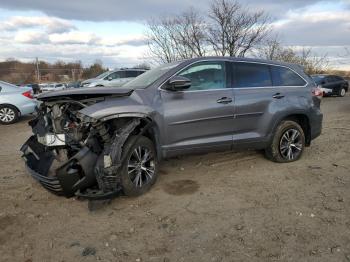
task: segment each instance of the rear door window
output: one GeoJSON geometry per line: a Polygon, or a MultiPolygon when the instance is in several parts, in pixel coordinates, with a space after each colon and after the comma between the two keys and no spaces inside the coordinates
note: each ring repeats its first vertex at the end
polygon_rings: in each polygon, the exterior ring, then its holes
{"type": "Polygon", "coordinates": [[[334,80],[331,76],[327,76],[325,79],[326,83],[330,83],[334,82],[334,80]]]}
{"type": "Polygon", "coordinates": [[[273,81],[274,86],[304,86],[306,83],[299,75],[290,69],[285,67],[277,66],[271,66],[271,70],[273,81]]]}
{"type": "Polygon", "coordinates": [[[234,64],[234,87],[238,88],[259,87],[265,87],[272,86],[272,82],[270,72],[269,66],[264,64],[250,63],[238,62],[234,64]]]}

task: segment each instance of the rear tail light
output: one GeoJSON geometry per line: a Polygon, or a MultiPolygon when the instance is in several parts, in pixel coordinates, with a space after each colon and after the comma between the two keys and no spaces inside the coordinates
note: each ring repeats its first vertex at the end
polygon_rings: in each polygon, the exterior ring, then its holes
{"type": "Polygon", "coordinates": [[[324,97],[323,96],[323,90],[318,86],[314,88],[313,87],[312,92],[313,96],[320,98],[324,97]]]}
{"type": "Polygon", "coordinates": [[[30,91],[27,91],[21,94],[24,96],[30,99],[33,99],[34,98],[32,92],[33,91],[28,90],[30,91]]]}

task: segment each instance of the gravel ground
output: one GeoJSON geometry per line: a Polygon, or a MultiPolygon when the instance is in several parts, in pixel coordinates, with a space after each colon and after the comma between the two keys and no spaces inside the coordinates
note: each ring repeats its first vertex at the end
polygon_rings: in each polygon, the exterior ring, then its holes
{"type": "Polygon", "coordinates": [[[94,211],[89,211],[88,202],[55,196],[46,191],[26,174],[18,149],[30,134],[30,130],[26,123],[28,118],[12,126],[0,126],[0,261],[9,261],[186,261],[350,261],[350,162],[350,96],[343,98],[323,98],[322,109],[325,115],[323,134],[313,142],[311,147],[307,148],[301,160],[288,164],[277,164],[266,160],[261,152],[252,151],[236,153],[228,152],[178,158],[165,161],[161,164],[159,180],[149,193],[137,198],[120,197],[94,211]]]}

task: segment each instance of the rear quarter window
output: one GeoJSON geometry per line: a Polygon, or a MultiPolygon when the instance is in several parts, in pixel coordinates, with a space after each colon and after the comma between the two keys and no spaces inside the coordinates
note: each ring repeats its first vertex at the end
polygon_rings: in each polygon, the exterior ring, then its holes
{"type": "Polygon", "coordinates": [[[233,85],[237,88],[254,87],[263,87],[272,86],[272,82],[270,72],[269,66],[268,65],[253,63],[248,63],[240,62],[238,63],[234,63],[234,80],[235,84],[233,85]]]}
{"type": "Polygon", "coordinates": [[[274,86],[304,86],[307,82],[296,73],[290,69],[285,67],[275,66],[271,66],[271,72],[274,86]]]}

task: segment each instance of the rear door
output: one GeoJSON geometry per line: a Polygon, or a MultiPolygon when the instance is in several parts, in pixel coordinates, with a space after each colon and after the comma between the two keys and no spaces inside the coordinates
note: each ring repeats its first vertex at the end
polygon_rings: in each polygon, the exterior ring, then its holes
{"type": "Polygon", "coordinates": [[[231,87],[228,83],[227,77],[226,62],[222,61],[210,61],[206,62],[198,62],[189,66],[181,71],[178,75],[186,77],[190,79],[192,84],[188,90],[182,91],[169,91],[161,89],[161,96],[163,107],[164,123],[165,129],[163,133],[167,135],[164,148],[163,149],[167,151],[167,155],[175,155],[181,153],[192,153],[210,150],[220,150],[231,149],[232,143],[233,121],[233,92],[231,87]]]}
{"type": "Polygon", "coordinates": [[[332,76],[332,79],[333,77],[335,83],[334,86],[335,84],[334,91],[337,92],[339,95],[340,93],[342,88],[346,86],[346,82],[341,77],[337,76],[332,76]]]}
{"type": "Polygon", "coordinates": [[[332,76],[326,76],[323,81],[322,86],[323,88],[330,89],[334,91],[336,91],[337,85],[336,81],[335,80],[332,76]]]}
{"type": "Polygon", "coordinates": [[[300,87],[306,86],[306,81],[293,71],[286,67],[259,63],[245,62],[235,62],[233,65],[233,82],[235,102],[234,128],[233,143],[234,147],[241,144],[259,142],[266,142],[271,128],[269,124],[272,118],[276,116],[280,111],[287,110],[288,104],[292,103],[293,99],[297,98],[300,91],[300,87]]]}
{"type": "MultiPolygon", "coordinates": [[[[233,80],[235,103],[234,126],[233,141],[234,147],[238,146],[242,144],[256,140],[264,136],[259,128],[269,112],[269,108],[274,99],[279,100],[276,98],[272,98],[280,93],[279,89],[274,87],[273,86],[269,65],[249,62],[233,62],[233,80]]],[[[283,94],[280,94],[282,99],[283,94]]]]}

